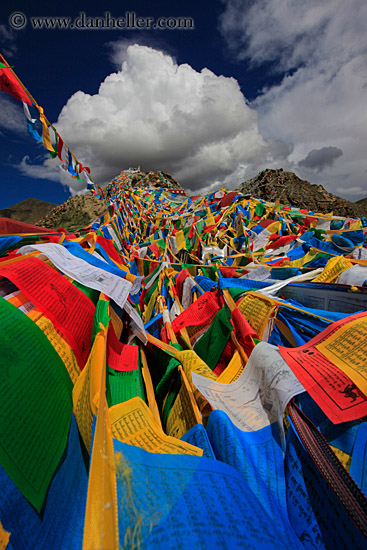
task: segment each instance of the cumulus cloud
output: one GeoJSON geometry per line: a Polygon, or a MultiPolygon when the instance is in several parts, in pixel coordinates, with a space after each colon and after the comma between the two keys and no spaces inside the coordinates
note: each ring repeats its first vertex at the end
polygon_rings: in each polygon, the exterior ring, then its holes
{"type": "Polygon", "coordinates": [[[112,41],[107,43],[106,45],[110,53],[109,57],[118,72],[119,70],[120,72],[122,64],[126,61],[128,48],[137,44],[157,50],[171,57],[174,63],[176,62],[177,51],[168,42],[155,34],[147,33],[135,33],[129,34],[129,37],[119,39],[118,41],[112,41]]]}
{"type": "Polygon", "coordinates": [[[7,94],[0,94],[0,133],[2,129],[9,130],[17,133],[26,135],[27,131],[26,123],[25,118],[22,107],[20,102],[10,98],[7,94]]]}
{"type": "Polygon", "coordinates": [[[15,55],[17,51],[16,40],[16,33],[8,25],[0,24],[0,51],[6,56],[11,57],[15,55]]]}
{"type": "Polygon", "coordinates": [[[362,189],[365,184],[365,145],[367,138],[367,76],[365,28],[367,17],[367,3],[363,0],[310,0],[306,3],[295,0],[260,0],[254,1],[226,0],[220,23],[221,31],[234,55],[241,61],[249,62],[255,67],[263,67],[282,74],[281,83],[264,89],[251,106],[256,109],[259,119],[259,128],[266,140],[271,137],[294,146],[287,160],[289,167],[295,168],[300,177],[307,177],[310,167],[301,163],[311,150],[323,150],[329,142],[344,153],[342,160],[328,165],[314,174],[312,181],[323,185],[330,191],[335,193],[342,189],[345,197],[355,199],[349,189],[362,189]]]}
{"type": "Polygon", "coordinates": [[[351,187],[347,189],[346,188],[341,186],[336,188],[336,193],[341,195],[345,195],[347,191],[350,196],[355,198],[353,199],[354,201],[356,197],[358,197],[362,196],[363,198],[367,196],[367,187],[361,188],[363,187],[351,187]]]}
{"type": "Polygon", "coordinates": [[[305,158],[298,162],[298,166],[309,168],[313,170],[321,171],[327,167],[332,167],[336,159],[340,158],[343,154],[342,150],[336,147],[330,146],[319,149],[315,149],[311,150],[305,158]]]}
{"type": "MultiPolygon", "coordinates": [[[[41,153],[32,159],[26,154],[19,163],[14,163],[14,159],[12,156],[10,161],[11,165],[19,171],[22,175],[36,179],[43,179],[53,181],[60,183],[71,191],[72,195],[86,192],[86,184],[77,180],[73,180],[70,175],[63,170],[60,170],[60,166],[46,153],[42,143],[37,143],[41,153]]],[[[27,130],[26,120],[21,103],[10,98],[8,99],[6,94],[0,96],[0,136],[6,131],[14,132],[18,138],[24,138],[28,141],[31,139],[27,130]]],[[[43,133],[39,123],[38,132],[43,133]]]]}
{"type": "Polygon", "coordinates": [[[16,168],[25,176],[37,179],[43,179],[60,183],[65,187],[69,188],[72,195],[86,193],[87,191],[85,182],[81,182],[77,180],[72,179],[70,174],[61,169],[59,165],[51,158],[43,155],[37,157],[37,162],[32,161],[28,155],[25,155],[22,159],[20,163],[13,166],[16,168]]]}
{"type": "Polygon", "coordinates": [[[296,0],[224,0],[225,10],[220,18],[220,28],[233,52],[241,59],[247,59],[255,67],[267,62],[274,63],[274,71],[281,71],[301,66],[329,62],[333,65],[337,59],[342,64],[352,56],[358,55],[366,46],[359,41],[365,32],[366,4],[364,0],[351,0],[347,3],[343,0],[310,0],[303,2],[296,0]]]}
{"type": "MultiPolygon", "coordinates": [[[[78,159],[92,168],[92,175],[97,183],[108,182],[125,167],[140,165],[143,170],[163,170],[169,172],[184,186],[192,191],[202,189],[225,181],[231,185],[242,181],[247,173],[274,163],[278,163],[288,155],[289,149],[273,139],[265,140],[259,131],[257,113],[247,103],[235,79],[216,75],[206,68],[197,73],[189,64],[178,65],[171,56],[150,47],[135,44],[115,49],[115,62],[117,54],[123,58],[120,70],[107,76],[95,96],[79,91],[71,97],[63,108],[55,125],[60,134],[78,159]]],[[[69,185],[73,188],[76,182],[72,179],[69,185]]]]}
{"type": "MultiPolygon", "coordinates": [[[[232,53],[241,62],[279,73],[276,85],[267,88],[250,104],[243,95],[236,79],[216,75],[207,68],[197,71],[187,64],[178,65],[173,56],[157,46],[132,44],[126,40],[113,44],[111,59],[117,70],[106,77],[95,96],[79,91],[72,95],[62,110],[55,125],[62,137],[81,162],[91,167],[94,180],[99,184],[107,183],[124,168],[140,165],[143,170],[164,170],[170,173],[185,187],[193,192],[210,190],[224,183],[232,187],[266,167],[295,171],[301,177],[323,185],[330,191],[356,201],[358,188],[362,198],[365,181],[365,144],[367,140],[367,78],[365,29],[363,23],[367,17],[367,3],[363,0],[311,0],[304,2],[287,0],[223,0],[225,8],[219,25],[232,53]]],[[[71,192],[79,191],[81,183],[69,178],[71,192]]],[[[33,168],[26,161],[21,168],[31,176],[33,168]]]]}

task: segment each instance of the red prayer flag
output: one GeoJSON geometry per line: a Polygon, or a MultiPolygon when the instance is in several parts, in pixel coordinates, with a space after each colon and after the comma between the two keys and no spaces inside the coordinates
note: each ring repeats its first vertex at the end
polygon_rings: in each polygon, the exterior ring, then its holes
{"type": "Polygon", "coordinates": [[[255,346],[254,338],[258,339],[260,338],[245,318],[238,308],[235,308],[232,312],[232,318],[235,329],[236,338],[243,348],[248,357],[252,351],[255,346]]]}
{"type": "Polygon", "coordinates": [[[297,235],[288,235],[280,237],[276,234],[274,234],[269,237],[269,242],[272,238],[274,241],[269,243],[265,248],[266,250],[271,249],[276,249],[282,246],[284,246],[291,243],[295,240],[297,239],[297,235]],[[274,240],[274,235],[276,238],[274,240]]]}
{"type": "Polygon", "coordinates": [[[87,296],[58,272],[37,258],[28,258],[20,262],[2,266],[0,270],[0,275],[8,279],[16,285],[39,309],[47,318],[51,320],[55,327],[60,330],[73,351],[81,369],[83,368],[88,358],[90,347],[95,309],[93,303],[87,296]]]}
{"type": "Polygon", "coordinates": [[[367,398],[348,376],[341,369],[318,350],[316,346],[324,341],[341,327],[359,318],[366,316],[366,312],[361,312],[333,323],[304,345],[296,348],[286,348],[279,345],[279,350],[282,356],[304,387],[330,420],[335,424],[356,420],[366,416],[367,412],[367,398]]]}
{"type": "Polygon", "coordinates": [[[124,344],[119,341],[112,325],[109,326],[107,341],[107,354],[106,361],[108,366],[116,371],[123,372],[137,370],[138,366],[138,358],[139,346],[124,344]]]}
{"type": "Polygon", "coordinates": [[[31,100],[26,93],[10,68],[0,68],[0,89],[8,93],[15,98],[31,106],[32,104],[31,100]]]}

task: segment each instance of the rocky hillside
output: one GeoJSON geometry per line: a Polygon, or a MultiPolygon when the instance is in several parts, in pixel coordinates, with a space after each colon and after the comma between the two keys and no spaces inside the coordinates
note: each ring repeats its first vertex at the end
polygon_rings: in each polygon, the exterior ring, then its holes
{"type": "MultiPolygon", "coordinates": [[[[108,209],[104,201],[97,199],[93,194],[88,195],[82,195],[69,198],[66,202],[50,211],[41,219],[37,223],[38,226],[46,227],[52,229],[57,229],[61,227],[67,230],[73,230],[87,225],[100,216],[108,209]]],[[[180,184],[174,180],[170,174],[159,171],[155,172],[151,171],[147,172],[137,172],[132,177],[131,182],[131,186],[138,185],[150,184],[156,187],[161,187],[173,189],[181,189],[180,184]]],[[[107,199],[110,197],[110,194],[113,190],[113,182],[104,188],[107,199]]]]}
{"type": "MultiPolygon", "coordinates": [[[[320,213],[327,213],[331,212],[335,215],[346,217],[352,217],[367,216],[367,198],[353,203],[328,192],[320,185],[315,185],[301,179],[291,172],[286,172],[281,169],[274,170],[266,169],[253,178],[241,184],[237,190],[254,197],[273,202],[278,198],[281,204],[320,213]]],[[[56,205],[35,199],[28,199],[10,207],[0,211],[0,217],[7,217],[55,230],[61,227],[69,231],[84,227],[103,214],[107,209],[105,201],[97,199],[95,195],[90,194],[71,197],[61,205],[56,205]]],[[[131,185],[151,184],[155,187],[162,187],[166,189],[182,189],[179,183],[166,172],[151,172],[138,172],[131,178],[131,185]]],[[[111,184],[105,188],[107,199],[113,190],[114,179],[111,184]]]]}
{"type": "Polygon", "coordinates": [[[0,217],[5,217],[13,219],[19,221],[27,223],[33,224],[49,212],[58,205],[33,198],[29,198],[11,206],[7,208],[0,210],[0,217]]]}
{"type": "Polygon", "coordinates": [[[138,172],[134,174],[131,180],[132,186],[141,185],[147,185],[149,184],[155,187],[159,187],[176,189],[182,189],[181,185],[169,174],[165,172],[161,171],[150,171],[146,172],[138,172]]]}
{"type": "Polygon", "coordinates": [[[70,197],[67,201],[48,212],[45,216],[36,223],[36,225],[56,230],[61,227],[67,230],[72,230],[83,227],[89,224],[98,217],[102,215],[107,209],[107,207],[104,201],[98,200],[94,195],[90,194],[91,195],[79,195],[74,197],[70,197]]]}
{"type": "Polygon", "coordinates": [[[361,199],[357,201],[356,201],[355,205],[356,204],[360,207],[364,208],[365,211],[367,211],[367,197],[362,199],[361,199]]]}
{"type": "Polygon", "coordinates": [[[302,180],[292,172],[287,172],[280,169],[266,169],[253,178],[246,181],[239,186],[238,190],[257,198],[273,202],[278,198],[281,204],[298,208],[303,208],[316,213],[326,213],[333,212],[335,216],[350,217],[367,216],[367,202],[365,198],[355,203],[334,195],[325,190],[323,186],[309,183],[307,180],[302,180]]]}

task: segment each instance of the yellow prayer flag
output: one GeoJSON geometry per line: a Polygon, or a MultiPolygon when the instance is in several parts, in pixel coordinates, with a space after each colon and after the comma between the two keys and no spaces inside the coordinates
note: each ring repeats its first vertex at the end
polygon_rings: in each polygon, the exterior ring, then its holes
{"type": "Polygon", "coordinates": [[[146,308],[143,315],[145,323],[149,321],[151,317],[153,309],[155,305],[157,298],[159,294],[159,288],[157,287],[153,292],[146,308]]]}
{"type": "Polygon", "coordinates": [[[40,120],[42,124],[42,138],[45,148],[54,153],[55,152],[53,147],[51,143],[50,136],[48,128],[48,124],[42,107],[38,106],[38,107],[40,114],[40,120]]]}
{"type": "Polygon", "coordinates": [[[122,320],[118,315],[113,308],[109,302],[108,313],[109,317],[111,318],[111,322],[114,329],[116,335],[119,340],[123,329],[123,324],[122,320]]]}
{"type": "Polygon", "coordinates": [[[277,221],[274,221],[274,222],[266,227],[267,230],[271,233],[278,233],[281,227],[281,222],[277,221]]]}
{"type": "Polygon", "coordinates": [[[180,438],[198,423],[202,424],[201,416],[191,388],[184,372],[180,365],[178,369],[181,376],[181,386],[177,396],[168,417],[166,427],[166,431],[168,435],[178,438],[180,438]]]}
{"type": "Polygon", "coordinates": [[[191,375],[191,371],[206,377],[212,380],[217,380],[216,376],[206,363],[192,350],[186,350],[182,351],[177,351],[176,358],[180,361],[182,365],[190,386],[192,390],[200,411],[204,416],[211,408],[210,404],[193,384],[191,375]]]}
{"type": "MultiPolygon", "coordinates": [[[[353,231],[358,230],[359,230],[363,227],[360,219],[358,219],[350,226],[349,230],[353,231]]],[[[347,233],[346,231],[345,236],[348,237],[348,232],[347,233]]]]}
{"type": "Polygon", "coordinates": [[[276,303],[274,299],[267,297],[255,292],[249,292],[241,301],[238,308],[261,339],[264,334],[269,319],[276,307],[276,303]]]}
{"type": "Polygon", "coordinates": [[[367,396],[367,374],[366,370],[367,360],[367,348],[365,344],[367,340],[367,317],[365,316],[348,322],[333,333],[323,341],[315,346],[319,351],[346,374],[358,387],[367,396]]]}
{"type": "Polygon", "coordinates": [[[9,542],[10,534],[9,532],[5,531],[2,525],[1,520],[0,522],[0,550],[5,550],[7,547],[9,542]]]}
{"type": "Polygon", "coordinates": [[[312,282],[332,282],[336,280],[341,273],[353,266],[353,264],[348,260],[343,257],[345,256],[336,256],[329,259],[322,273],[312,280],[312,282]]]}
{"type": "Polygon", "coordinates": [[[210,214],[204,221],[205,221],[205,226],[210,226],[215,225],[215,220],[214,216],[210,214]]]}
{"type": "Polygon", "coordinates": [[[97,417],[90,468],[85,518],[84,525],[83,550],[119,550],[117,491],[114,453],[111,428],[106,397],[106,360],[107,326],[97,334],[98,344],[98,353],[102,355],[102,363],[99,373],[98,389],[99,399],[97,417]]]}
{"type": "Polygon", "coordinates": [[[203,450],[172,437],[166,435],[155,420],[152,413],[148,407],[140,397],[135,397],[125,402],[115,405],[109,409],[109,413],[113,438],[122,442],[139,447],[147,451],[155,453],[172,454],[186,454],[198,456],[202,456],[203,450]]]}
{"type": "Polygon", "coordinates": [[[217,379],[217,381],[225,384],[229,384],[235,381],[239,377],[243,370],[245,366],[238,351],[236,350],[232,357],[230,362],[222,373],[221,373],[217,379]]]}
{"type": "Polygon", "coordinates": [[[36,323],[44,333],[62,360],[69,374],[74,385],[79,377],[81,371],[73,351],[68,343],[64,339],[61,331],[55,327],[51,321],[45,316],[41,315],[36,322],[36,323]]]}
{"type": "Polygon", "coordinates": [[[99,397],[101,372],[103,369],[103,363],[105,351],[104,330],[97,333],[92,349],[89,355],[88,360],[75,385],[73,391],[73,404],[74,412],[78,427],[80,433],[87,450],[90,451],[93,416],[97,412],[97,408],[99,397]]]}
{"type": "Polygon", "coordinates": [[[206,363],[199,357],[195,351],[191,350],[186,350],[182,351],[177,351],[176,357],[181,363],[183,367],[185,373],[189,381],[192,386],[191,371],[206,377],[212,380],[216,380],[218,378],[216,376],[206,363]]]}
{"type": "Polygon", "coordinates": [[[156,401],[155,394],[150,372],[145,353],[143,348],[141,346],[140,351],[142,363],[142,374],[147,395],[148,405],[157,424],[161,427],[161,421],[158,407],[156,401]]]}
{"type": "Polygon", "coordinates": [[[175,234],[176,242],[176,246],[178,251],[186,247],[186,240],[182,229],[175,234]]]}

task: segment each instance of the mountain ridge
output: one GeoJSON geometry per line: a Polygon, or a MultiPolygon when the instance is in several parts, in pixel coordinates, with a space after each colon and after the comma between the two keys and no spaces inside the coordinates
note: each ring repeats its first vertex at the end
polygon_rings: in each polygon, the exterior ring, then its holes
{"type": "Polygon", "coordinates": [[[27,223],[33,224],[36,222],[54,208],[58,206],[57,204],[33,198],[29,198],[15,204],[6,208],[0,209],[0,217],[4,217],[27,223]]]}
{"type": "Polygon", "coordinates": [[[328,213],[332,212],[334,216],[349,217],[356,217],[367,216],[367,198],[361,200],[355,203],[334,195],[326,190],[322,185],[312,184],[306,180],[303,180],[294,173],[285,171],[282,169],[265,169],[252,178],[240,184],[236,189],[245,194],[250,194],[256,198],[269,201],[275,201],[277,198],[283,206],[291,206],[317,213],[328,213]]]}
{"type": "MultiPolygon", "coordinates": [[[[278,199],[281,204],[317,213],[332,213],[336,216],[349,217],[367,217],[367,197],[354,203],[326,191],[323,186],[314,184],[300,178],[292,172],[287,172],[282,169],[265,169],[252,178],[241,183],[236,190],[262,200],[273,202],[278,199]]],[[[67,230],[73,230],[87,225],[100,216],[107,210],[107,204],[92,194],[87,195],[77,195],[58,205],[37,199],[30,198],[4,209],[0,210],[0,217],[6,217],[47,228],[57,230],[60,226],[67,230]]],[[[182,187],[169,173],[152,171],[142,172],[136,172],[131,182],[133,186],[138,184],[158,186],[165,186],[168,181],[172,186],[182,187]]],[[[105,189],[108,195],[109,185],[105,189]]]]}

